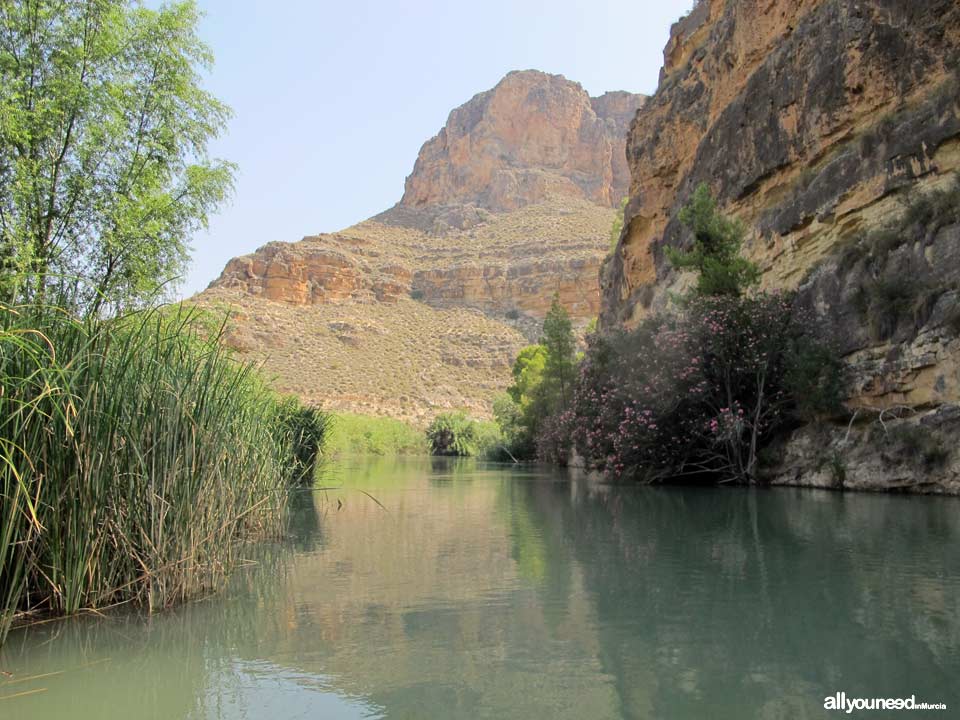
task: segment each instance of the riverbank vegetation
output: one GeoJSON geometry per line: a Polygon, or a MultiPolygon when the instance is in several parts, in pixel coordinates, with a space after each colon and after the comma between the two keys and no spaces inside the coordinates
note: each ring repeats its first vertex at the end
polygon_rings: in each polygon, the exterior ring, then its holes
{"type": "Polygon", "coordinates": [[[159,608],[217,587],[235,561],[238,539],[281,532],[288,488],[311,480],[325,432],[324,415],[269,390],[251,366],[235,362],[195,312],[179,309],[142,311],[107,320],[77,318],[58,306],[0,307],[0,490],[2,494],[0,546],[0,633],[20,613],[69,613],[127,602],[159,608]]]}
{"type": "Polygon", "coordinates": [[[474,457],[493,460],[504,459],[505,451],[500,430],[496,423],[472,419],[463,411],[439,414],[431,423],[426,432],[432,455],[439,456],[474,457]]]}
{"type": "Polygon", "coordinates": [[[329,455],[425,455],[430,453],[429,444],[423,430],[397,419],[386,417],[340,412],[336,412],[331,415],[330,429],[324,444],[325,453],[329,455]]]}
{"type": "Polygon", "coordinates": [[[815,415],[837,411],[843,392],[843,367],[828,341],[821,337],[814,317],[797,307],[791,294],[756,291],[759,269],[740,255],[744,227],[720,214],[706,186],[699,187],[679,217],[693,237],[688,250],[667,249],[667,257],[677,269],[697,272],[695,287],[664,312],[653,314],[633,329],[591,334],[570,387],[557,378],[566,377],[574,356],[568,346],[547,340],[558,331],[544,322],[544,343],[521,353],[514,368],[515,383],[510,390],[511,405],[502,401],[496,410],[502,429],[524,439],[526,452],[546,461],[564,464],[574,452],[590,466],[613,477],[655,481],[697,480],[756,482],[762,451],[778,434],[815,415]],[[547,381],[550,355],[554,356],[552,377],[547,381]]]}
{"type": "Polygon", "coordinates": [[[556,295],[544,320],[542,336],[539,343],[522,349],[512,369],[513,382],[506,392],[494,401],[493,412],[501,432],[504,448],[512,458],[530,460],[539,457],[544,460],[556,460],[558,433],[555,420],[573,399],[576,383],[576,342],[569,316],[556,295]]]}
{"type": "Polygon", "coordinates": [[[232,190],[233,165],[207,157],[206,144],[224,128],[230,110],[200,86],[200,74],[211,62],[210,52],[197,36],[198,11],[192,2],[171,3],[156,10],[123,0],[62,4],[35,0],[0,7],[4,36],[0,51],[0,353],[0,642],[13,622],[34,613],[61,614],[131,602],[152,610],[216,588],[236,561],[238,540],[281,531],[288,488],[311,483],[327,430],[325,414],[270,391],[253,367],[236,361],[220,343],[222,327],[200,312],[164,305],[189,258],[188,240],[232,190]]]}

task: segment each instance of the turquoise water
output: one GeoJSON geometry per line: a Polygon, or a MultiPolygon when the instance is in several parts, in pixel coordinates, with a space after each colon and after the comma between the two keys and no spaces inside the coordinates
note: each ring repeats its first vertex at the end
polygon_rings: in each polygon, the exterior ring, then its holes
{"type": "MultiPolygon", "coordinates": [[[[598,486],[560,473],[441,460],[349,460],[328,469],[323,485],[344,487],[300,499],[288,541],[257,546],[224,594],[149,618],[120,614],[47,623],[13,633],[1,654],[0,718],[269,718],[719,718],[815,718],[844,716],[822,709],[825,695],[908,697],[947,704],[947,712],[911,712],[908,717],[957,717],[960,704],[960,503],[956,499],[831,493],[818,491],[598,486]]],[[[898,713],[853,712],[852,717],[895,717],[898,713]]]]}

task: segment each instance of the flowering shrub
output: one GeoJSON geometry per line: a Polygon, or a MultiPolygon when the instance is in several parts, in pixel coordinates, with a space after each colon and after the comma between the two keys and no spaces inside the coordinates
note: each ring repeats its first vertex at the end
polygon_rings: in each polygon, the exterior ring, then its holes
{"type": "Polygon", "coordinates": [[[777,432],[797,422],[801,414],[821,412],[837,405],[842,391],[840,365],[824,342],[817,341],[813,319],[793,307],[791,296],[784,294],[759,294],[750,297],[696,296],[688,299],[681,314],[652,318],[633,331],[590,337],[570,412],[552,423],[564,429],[579,453],[594,466],[618,477],[633,477],[650,481],[696,476],[752,482],[756,476],[758,452],[777,432]]]}

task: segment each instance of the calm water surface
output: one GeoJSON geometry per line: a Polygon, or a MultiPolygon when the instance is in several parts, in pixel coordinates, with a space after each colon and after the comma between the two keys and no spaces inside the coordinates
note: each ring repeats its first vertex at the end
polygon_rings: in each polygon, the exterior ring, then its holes
{"type": "Polygon", "coordinates": [[[256,564],[236,574],[230,589],[217,597],[147,619],[122,615],[52,623],[13,633],[0,655],[0,699],[0,718],[189,718],[194,720],[248,718],[590,718],[800,719],[844,716],[823,711],[823,697],[841,690],[852,696],[909,696],[948,703],[942,718],[960,716],[960,504],[956,500],[791,490],[677,489],[596,486],[561,474],[437,460],[346,461],[328,470],[326,482],[344,488],[317,494],[296,511],[289,542],[250,549],[256,564]]]}

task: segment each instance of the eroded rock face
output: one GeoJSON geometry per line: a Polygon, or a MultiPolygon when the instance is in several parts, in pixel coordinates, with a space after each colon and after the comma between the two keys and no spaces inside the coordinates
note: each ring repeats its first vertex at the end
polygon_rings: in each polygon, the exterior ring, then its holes
{"type": "Polygon", "coordinates": [[[456,218],[458,208],[475,208],[496,212],[510,211],[554,197],[585,199],[604,206],[615,207],[626,192],[629,175],[622,148],[629,121],[644,101],[644,96],[614,91],[591,99],[578,83],[536,71],[510,72],[495,88],[477,95],[451,112],[444,128],[421,148],[413,171],[406,181],[404,195],[396,208],[384,214],[384,220],[426,228],[437,216],[462,228],[471,218],[456,218]]]}
{"type": "Polygon", "coordinates": [[[581,200],[554,199],[542,205],[529,206],[513,212],[489,215],[485,222],[465,230],[450,228],[441,236],[370,220],[337,233],[307,237],[296,243],[270,243],[251,254],[231,260],[211,288],[235,289],[267,300],[295,305],[395,302],[404,296],[438,307],[467,307],[502,316],[521,314],[535,319],[544,317],[556,292],[574,320],[587,321],[599,313],[600,298],[597,280],[608,232],[616,211],[581,200]]]}
{"type": "MultiPolygon", "coordinates": [[[[624,229],[615,253],[602,272],[602,326],[630,325],[667,306],[669,293],[687,289],[692,277],[672,270],[664,255],[665,246],[684,247],[693,241],[677,216],[699,183],[707,183],[726,213],[739,217],[750,230],[744,252],[763,269],[763,287],[800,290],[800,300],[816,308],[839,340],[854,377],[850,407],[861,410],[860,420],[902,406],[911,419],[960,400],[955,290],[960,277],[954,241],[956,226],[909,228],[899,221],[914,198],[948,188],[960,161],[960,5],[954,0],[773,0],[755,1],[705,0],[672,29],[658,91],[638,113],[626,140],[631,183],[624,229]],[[908,316],[878,331],[877,309],[864,300],[863,292],[913,293],[908,316]],[[874,243],[885,226],[895,225],[902,234],[882,263],[851,257],[847,249],[874,243]],[[901,277],[915,281],[916,291],[886,287],[901,277]]],[[[953,487],[957,477],[940,485],[953,487]]]]}
{"type": "Polygon", "coordinates": [[[667,290],[683,283],[664,260],[663,247],[689,242],[676,216],[698,184],[706,181],[726,209],[755,230],[747,252],[762,265],[768,286],[796,287],[811,268],[838,245],[899,212],[898,194],[906,188],[933,185],[960,165],[960,123],[956,69],[960,63],[960,8],[954,0],[848,2],[841,0],[771,0],[763,3],[704,0],[695,14],[674,26],[660,88],[639,112],[629,132],[627,151],[632,177],[624,234],[603,282],[605,324],[632,323],[663,302],[667,290]]]}

